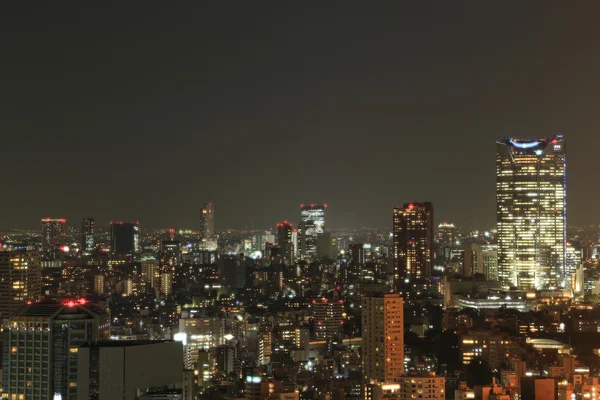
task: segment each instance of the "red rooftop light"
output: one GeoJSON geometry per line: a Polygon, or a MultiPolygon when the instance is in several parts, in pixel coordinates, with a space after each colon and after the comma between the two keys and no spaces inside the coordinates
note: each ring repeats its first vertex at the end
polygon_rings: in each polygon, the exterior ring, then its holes
{"type": "Polygon", "coordinates": [[[411,210],[415,209],[414,208],[414,203],[413,205],[412,203],[408,205],[408,209],[411,210]]]}

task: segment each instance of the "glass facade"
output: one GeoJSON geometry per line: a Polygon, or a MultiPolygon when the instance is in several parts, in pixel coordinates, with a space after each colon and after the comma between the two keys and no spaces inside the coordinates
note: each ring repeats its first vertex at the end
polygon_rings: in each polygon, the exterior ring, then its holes
{"type": "Polygon", "coordinates": [[[555,136],[542,139],[526,139],[505,138],[497,143],[497,213],[499,278],[508,286],[513,286],[525,289],[537,289],[557,287],[569,287],[569,278],[572,271],[567,271],[565,260],[566,226],[566,155],[565,142],[562,136],[555,136]]]}
{"type": "Polygon", "coordinates": [[[311,261],[315,260],[317,255],[317,236],[324,232],[325,214],[326,205],[318,205],[312,204],[310,205],[301,205],[301,220],[298,231],[300,238],[300,257],[302,260],[311,261]]]}

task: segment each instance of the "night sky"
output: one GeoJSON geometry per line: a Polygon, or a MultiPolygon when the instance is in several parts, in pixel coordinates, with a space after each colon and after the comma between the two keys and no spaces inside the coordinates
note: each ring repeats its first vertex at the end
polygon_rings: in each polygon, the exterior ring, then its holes
{"type": "Polygon", "coordinates": [[[36,228],[43,216],[65,217],[73,223],[88,215],[101,225],[111,220],[139,220],[144,227],[197,228],[200,209],[205,201],[214,201],[217,228],[254,226],[267,228],[284,219],[299,221],[299,203],[328,203],[327,226],[331,228],[354,227],[391,227],[392,206],[412,201],[433,201],[437,221],[448,220],[466,226],[495,227],[495,141],[503,136],[532,137],[564,133],[568,150],[568,221],[573,224],[600,223],[598,171],[600,70],[600,3],[589,1],[434,2],[395,2],[394,9],[363,2],[355,8],[346,2],[209,2],[180,2],[189,7],[150,7],[148,2],[133,2],[125,8],[74,8],[60,2],[4,4],[0,10],[1,50],[0,124],[2,179],[0,227],[36,228]]]}

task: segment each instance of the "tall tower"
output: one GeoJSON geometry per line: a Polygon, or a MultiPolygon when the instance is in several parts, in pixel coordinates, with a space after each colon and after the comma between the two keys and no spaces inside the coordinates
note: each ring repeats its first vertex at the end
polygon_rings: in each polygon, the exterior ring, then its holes
{"type": "Polygon", "coordinates": [[[433,220],[433,206],[430,202],[405,204],[401,207],[395,207],[393,214],[393,252],[394,284],[397,291],[406,279],[427,279],[431,277],[433,257],[433,235],[434,231],[433,220]]]}
{"type": "Polygon", "coordinates": [[[569,287],[568,279],[573,271],[567,271],[565,263],[566,231],[566,150],[563,135],[539,139],[528,139],[504,138],[497,142],[497,221],[498,237],[499,277],[508,286],[515,286],[520,288],[569,287]]]}
{"type": "Polygon", "coordinates": [[[301,219],[298,231],[300,242],[300,260],[312,261],[316,259],[317,253],[317,235],[324,232],[326,204],[320,205],[313,204],[309,205],[301,204],[301,219]]]}
{"type": "Polygon", "coordinates": [[[215,234],[214,221],[214,207],[213,203],[205,203],[201,210],[200,221],[200,235],[199,239],[202,241],[210,240],[214,239],[215,234]]]}
{"type": "Polygon", "coordinates": [[[44,259],[53,260],[57,258],[60,250],[60,245],[64,244],[65,236],[65,231],[64,227],[66,222],[65,218],[45,218],[41,219],[42,235],[41,241],[42,245],[42,255],[44,259]]]}
{"type": "Polygon", "coordinates": [[[94,228],[94,218],[82,218],[82,231],[81,246],[82,252],[86,254],[90,254],[94,249],[95,245],[94,228]]]}
{"type": "Polygon", "coordinates": [[[291,265],[294,261],[294,250],[292,242],[292,235],[293,231],[292,224],[287,221],[284,221],[277,224],[277,241],[282,253],[284,262],[287,265],[291,265]]]}
{"type": "Polygon", "coordinates": [[[398,294],[382,294],[375,296],[364,296],[361,301],[362,317],[362,360],[363,383],[389,383],[393,382],[404,373],[404,341],[403,298],[398,294]]]}

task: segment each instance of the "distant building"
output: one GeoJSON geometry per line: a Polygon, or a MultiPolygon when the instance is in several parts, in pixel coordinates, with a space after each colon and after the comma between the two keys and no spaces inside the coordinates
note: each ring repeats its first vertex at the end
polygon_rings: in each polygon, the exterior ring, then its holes
{"type": "Polygon", "coordinates": [[[20,245],[0,246],[0,323],[4,320],[12,316],[14,313],[25,305],[26,301],[30,301],[37,302],[41,297],[41,265],[39,252],[32,246],[20,245]]]}
{"type": "Polygon", "coordinates": [[[65,229],[66,219],[62,218],[44,218],[41,220],[42,232],[42,236],[41,240],[42,248],[42,258],[45,260],[53,260],[59,257],[60,247],[65,243],[65,229]]]}
{"type": "Polygon", "coordinates": [[[494,244],[483,244],[471,242],[466,242],[463,246],[464,250],[463,271],[463,275],[466,277],[472,276],[476,274],[480,274],[485,276],[487,280],[493,281],[498,280],[498,255],[497,250],[498,246],[494,244]]]}
{"type": "Polygon", "coordinates": [[[82,253],[87,255],[91,254],[95,247],[94,224],[94,218],[82,218],[82,230],[81,245],[81,249],[82,253]]]}
{"type": "Polygon", "coordinates": [[[133,223],[111,222],[111,250],[114,255],[127,255],[138,254],[140,250],[139,237],[139,223],[137,222],[133,223]]]}
{"type": "Polygon", "coordinates": [[[446,247],[454,245],[456,241],[458,236],[456,227],[453,223],[449,223],[445,221],[438,225],[438,242],[441,247],[446,247]]]}
{"type": "Polygon", "coordinates": [[[497,143],[497,211],[499,276],[506,286],[512,286],[524,289],[541,289],[549,287],[570,287],[569,277],[573,271],[567,271],[565,261],[566,229],[566,145],[562,135],[540,139],[530,139],[504,138],[497,143]]]}
{"type": "MultiPolygon", "coordinates": [[[[140,396],[154,393],[164,393],[166,389],[183,389],[183,351],[182,344],[178,342],[136,341],[100,341],[85,344],[78,349],[77,386],[79,399],[116,400],[137,400],[140,396]]],[[[167,398],[165,397],[147,397],[151,398],[167,398]]]]}
{"type": "Polygon", "coordinates": [[[431,277],[433,260],[433,204],[425,202],[405,204],[401,207],[394,208],[393,219],[393,265],[395,286],[397,290],[402,286],[405,280],[415,279],[427,279],[431,277]]]}
{"type": "Polygon", "coordinates": [[[283,260],[286,265],[292,265],[295,261],[295,256],[294,245],[292,240],[292,236],[293,232],[292,224],[287,221],[284,221],[277,224],[277,242],[279,247],[280,247],[283,260]]]}
{"type": "Polygon", "coordinates": [[[337,340],[341,339],[341,335],[342,329],[344,308],[342,300],[328,299],[324,297],[313,301],[313,314],[315,335],[318,339],[323,340],[329,339],[333,340],[337,340]]]}
{"type": "Polygon", "coordinates": [[[214,204],[209,202],[210,203],[205,203],[201,210],[200,219],[200,233],[199,237],[200,241],[209,241],[214,240],[215,236],[214,213],[214,204]]]}
{"type": "Polygon", "coordinates": [[[78,399],[78,357],[79,347],[88,341],[108,340],[110,322],[108,313],[102,308],[83,299],[66,300],[61,303],[38,303],[25,306],[11,318],[9,328],[4,330],[4,354],[2,375],[3,398],[13,399],[46,400],[60,397],[69,400],[78,399]]]}
{"type": "Polygon", "coordinates": [[[317,258],[317,240],[318,234],[324,233],[325,219],[325,211],[328,205],[317,205],[315,204],[307,205],[301,204],[301,220],[299,226],[298,233],[300,245],[299,246],[300,260],[313,261],[317,258]]]}
{"type": "Polygon", "coordinates": [[[393,382],[404,373],[404,333],[403,298],[398,294],[381,294],[383,295],[363,296],[361,301],[362,317],[362,360],[363,383],[388,383],[393,382]]]}
{"type": "Polygon", "coordinates": [[[350,262],[354,265],[361,266],[365,264],[365,251],[363,243],[351,243],[349,246],[350,258],[350,262]]]}
{"type": "Polygon", "coordinates": [[[317,259],[333,259],[337,256],[337,252],[336,239],[331,232],[324,232],[317,235],[317,259]]]}

